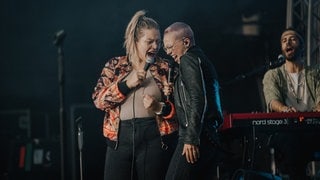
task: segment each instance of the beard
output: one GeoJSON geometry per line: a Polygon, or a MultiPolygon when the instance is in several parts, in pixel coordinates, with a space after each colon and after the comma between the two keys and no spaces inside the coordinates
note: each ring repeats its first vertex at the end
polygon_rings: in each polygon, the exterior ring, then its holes
{"type": "Polygon", "coordinates": [[[289,61],[294,62],[298,59],[296,54],[292,55],[285,55],[285,58],[289,61]]]}
{"type": "Polygon", "coordinates": [[[283,51],[283,54],[287,60],[293,62],[300,61],[301,57],[302,57],[303,53],[301,49],[295,49],[295,51],[291,53],[288,54],[287,52],[283,51]]]}

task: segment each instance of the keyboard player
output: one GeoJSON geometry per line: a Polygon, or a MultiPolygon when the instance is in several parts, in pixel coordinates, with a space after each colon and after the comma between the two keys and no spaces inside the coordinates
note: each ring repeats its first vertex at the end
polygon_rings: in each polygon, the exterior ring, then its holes
{"type": "MultiPolygon", "coordinates": [[[[288,28],[282,32],[281,38],[280,40],[282,55],[285,59],[285,63],[279,67],[267,71],[263,79],[263,91],[265,98],[268,112],[307,112],[311,111],[320,112],[320,71],[319,67],[309,67],[305,66],[304,47],[304,41],[300,33],[296,30],[292,28],[288,28]]],[[[306,164],[312,157],[312,152],[319,150],[319,132],[291,133],[278,132],[272,135],[270,145],[274,147],[276,151],[276,160],[278,169],[280,173],[288,174],[291,179],[306,179],[305,170],[306,164]]]]}

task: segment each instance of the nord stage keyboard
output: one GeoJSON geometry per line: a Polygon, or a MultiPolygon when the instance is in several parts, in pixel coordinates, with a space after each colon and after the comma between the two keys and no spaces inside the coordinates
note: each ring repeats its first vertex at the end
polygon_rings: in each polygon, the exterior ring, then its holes
{"type": "Polygon", "coordinates": [[[320,112],[298,112],[282,113],[275,112],[271,113],[236,113],[226,114],[224,117],[224,122],[222,126],[221,131],[228,130],[228,129],[247,128],[253,127],[258,128],[296,128],[305,127],[320,128],[320,112]]]}
{"type": "MultiPolygon", "coordinates": [[[[233,113],[224,115],[224,122],[220,130],[225,148],[234,153],[236,158],[232,159],[232,163],[238,162],[243,169],[248,169],[262,170],[267,172],[271,170],[269,162],[271,162],[270,157],[271,157],[270,152],[271,145],[277,138],[279,133],[284,134],[289,136],[294,135],[293,138],[298,137],[313,137],[314,141],[302,141],[298,140],[297,142],[303,144],[303,146],[312,149],[318,141],[315,140],[320,138],[320,112],[297,112],[293,113],[233,113]]],[[[283,142],[284,145],[287,142],[283,142]]],[[[316,146],[317,149],[320,146],[316,146]]]]}

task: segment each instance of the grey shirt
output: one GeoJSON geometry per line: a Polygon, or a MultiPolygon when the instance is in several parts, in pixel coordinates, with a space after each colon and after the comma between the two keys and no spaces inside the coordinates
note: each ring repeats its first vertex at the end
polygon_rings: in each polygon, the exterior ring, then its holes
{"type": "MultiPolygon", "coordinates": [[[[271,111],[270,106],[270,102],[273,100],[277,100],[288,106],[294,106],[294,104],[289,104],[285,103],[291,98],[289,97],[290,91],[288,83],[288,77],[285,70],[285,65],[280,66],[280,67],[267,71],[263,79],[263,89],[264,95],[266,102],[267,107],[268,107],[267,111],[271,111]]],[[[308,108],[300,110],[307,111],[311,111],[320,101],[320,69],[317,67],[306,67],[304,71],[305,75],[306,84],[305,85],[306,94],[309,95],[304,103],[306,104],[303,106],[308,108]]]]}

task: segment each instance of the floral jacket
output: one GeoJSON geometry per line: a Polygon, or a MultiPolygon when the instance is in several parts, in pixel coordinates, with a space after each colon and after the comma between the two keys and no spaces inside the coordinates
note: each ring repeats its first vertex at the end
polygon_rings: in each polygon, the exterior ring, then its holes
{"type": "MultiPolygon", "coordinates": [[[[120,119],[120,106],[127,97],[119,91],[118,83],[120,82],[132,71],[132,67],[129,61],[127,56],[121,56],[112,58],[107,62],[102,70],[100,77],[96,85],[92,94],[92,98],[95,105],[98,109],[105,111],[103,126],[103,135],[112,142],[115,147],[117,146],[118,134],[120,119]]],[[[162,93],[163,101],[165,101],[165,96],[162,91],[164,87],[163,82],[167,82],[167,76],[169,67],[167,62],[157,56],[155,63],[151,65],[149,69],[155,81],[162,93]]],[[[169,114],[165,116],[157,115],[156,118],[161,136],[170,134],[178,130],[178,125],[176,120],[174,119],[175,111],[173,104],[169,102],[172,107],[169,114]]]]}

